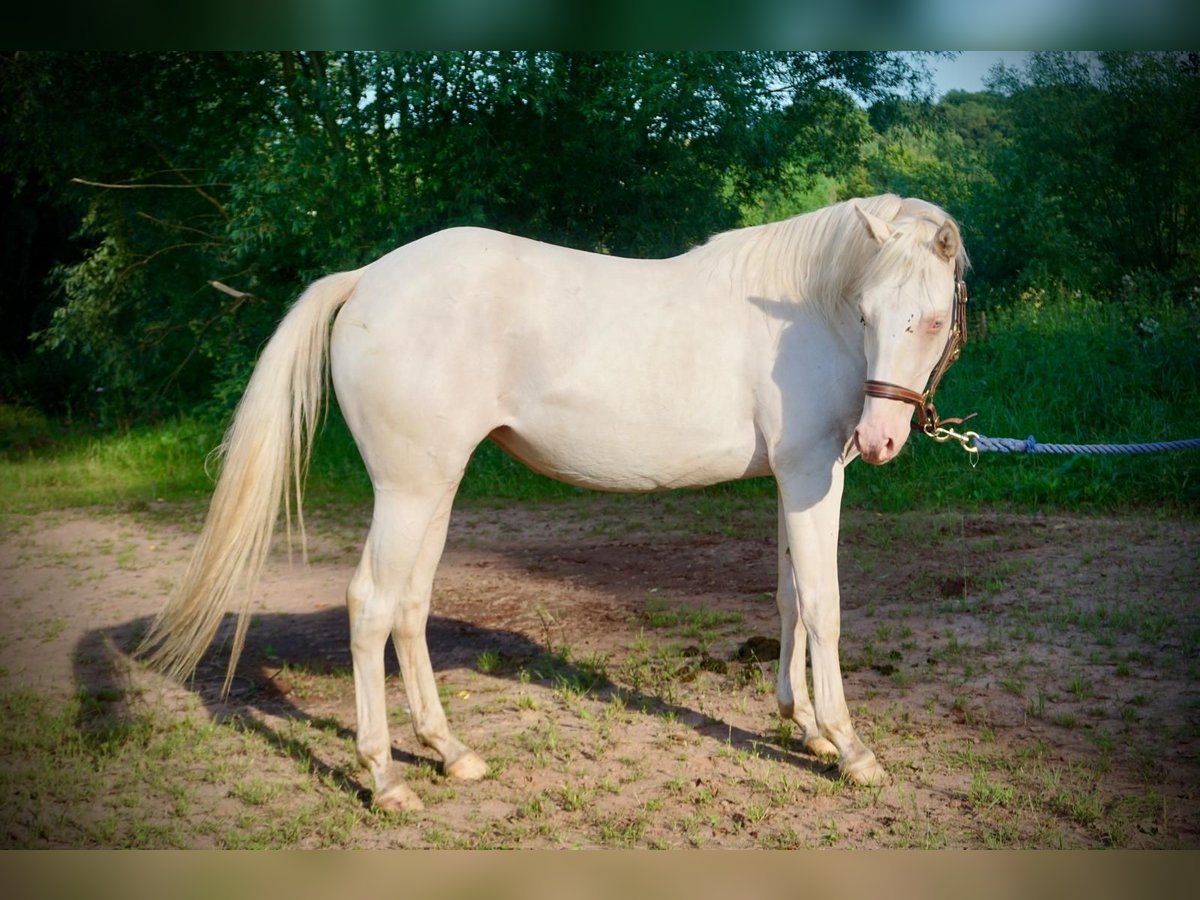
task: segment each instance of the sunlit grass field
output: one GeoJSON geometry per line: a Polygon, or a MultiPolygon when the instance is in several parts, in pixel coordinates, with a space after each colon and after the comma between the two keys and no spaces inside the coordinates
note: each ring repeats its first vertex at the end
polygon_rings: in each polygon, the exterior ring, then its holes
{"type": "MultiPolygon", "coordinates": [[[[944,417],[978,413],[965,427],[993,437],[1036,437],[1043,442],[1147,442],[1200,436],[1199,311],[1192,307],[1117,305],[1074,296],[1050,298],[1033,291],[1014,304],[989,310],[985,337],[976,316],[973,339],[941,385],[936,403],[944,417]]],[[[916,434],[898,460],[879,469],[856,463],[847,477],[846,502],[849,507],[882,511],[958,507],[1095,512],[1137,509],[1170,515],[1195,513],[1200,507],[1200,451],[1185,451],[1137,456],[1035,456],[990,453],[973,461],[954,444],[938,445],[916,434]]],[[[192,417],[121,431],[96,432],[63,425],[30,410],[0,406],[0,510],[31,510],[83,505],[134,504],[202,498],[210,491],[217,464],[209,455],[220,440],[223,422],[192,417]]],[[[478,449],[459,493],[460,503],[486,503],[568,500],[585,492],[538,476],[487,442],[478,449]]],[[[335,408],[321,434],[308,485],[309,502],[366,503],[371,489],[353,443],[335,408]]],[[[775,497],[770,479],[708,488],[705,494],[739,503],[775,497]]]]}

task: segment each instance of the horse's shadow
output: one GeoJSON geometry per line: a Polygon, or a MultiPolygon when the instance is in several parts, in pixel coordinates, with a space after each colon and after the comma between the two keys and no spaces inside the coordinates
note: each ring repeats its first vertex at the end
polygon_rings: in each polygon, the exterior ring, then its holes
{"type": "MultiPolygon", "coordinates": [[[[289,687],[289,671],[350,676],[349,628],[344,608],[331,608],[307,613],[272,613],[253,616],[251,634],[228,693],[221,695],[235,619],[230,613],[186,688],[214,721],[236,721],[242,728],[256,733],[306,768],[369,805],[371,793],[353,759],[324,759],[318,746],[288,736],[289,728],[273,722],[306,723],[351,740],[355,732],[341,720],[306,710],[289,687]]],[[[615,683],[601,668],[571,659],[515,631],[482,627],[459,619],[430,616],[426,633],[436,671],[474,667],[485,652],[500,663],[488,674],[553,687],[566,684],[603,703],[619,698],[631,713],[673,718],[707,739],[835,779],[835,766],[794,750],[780,734],[757,734],[643,690],[615,683]]],[[[131,654],[150,622],[142,616],[112,628],[88,631],[76,645],[74,661],[79,710],[76,724],[84,740],[108,741],[136,722],[141,712],[138,703],[140,677],[146,676],[131,654]]],[[[435,757],[418,755],[393,745],[393,760],[412,766],[433,764],[435,757]]],[[[389,678],[399,670],[391,650],[386,657],[389,678]]]]}

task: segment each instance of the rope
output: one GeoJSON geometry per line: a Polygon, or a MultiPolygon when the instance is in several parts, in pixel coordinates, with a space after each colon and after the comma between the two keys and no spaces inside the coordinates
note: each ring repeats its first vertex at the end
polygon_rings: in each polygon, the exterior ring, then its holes
{"type": "Polygon", "coordinates": [[[979,452],[1070,454],[1103,454],[1110,455],[1143,453],[1191,449],[1200,449],[1200,438],[1187,439],[1163,442],[1120,444],[1085,444],[1039,443],[1032,435],[1023,440],[1010,438],[992,438],[977,434],[971,438],[971,446],[979,452]]]}

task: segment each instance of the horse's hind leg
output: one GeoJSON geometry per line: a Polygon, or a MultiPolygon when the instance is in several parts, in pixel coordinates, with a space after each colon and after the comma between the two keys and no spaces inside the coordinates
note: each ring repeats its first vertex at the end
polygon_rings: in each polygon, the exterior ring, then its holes
{"type": "Polygon", "coordinates": [[[435,750],[442,758],[446,776],[464,780],[477,780],[487,773],[486,762],[451,734],[439,696],[426,641],[426,625],[429,613],[433,578],[444,547],[454,493],[452,488],[446,493],[438,507],[423,540],[410,581],[410,590],[403,595],[396,611],[392,632],[413,719],[414,730],[421,743],[435,750]]]}
{"type": "Polygon", "coordinates": [[[377,490],[372,524],[361,562],[347,592],[357,711],[357,755],[373,776],[375,804],[384,809],[421,809],[422,802],[406,785],[393,764],[385,698],[384,653],[389,633],[395,636],[415,728],[421,741],[441,753],[451,774],[482,775],[485,766],[450,735],[437,693],[424,636],[434,572],[443,547],[455,485],[442,483],[439,487],[416,491],[377,490]]]}

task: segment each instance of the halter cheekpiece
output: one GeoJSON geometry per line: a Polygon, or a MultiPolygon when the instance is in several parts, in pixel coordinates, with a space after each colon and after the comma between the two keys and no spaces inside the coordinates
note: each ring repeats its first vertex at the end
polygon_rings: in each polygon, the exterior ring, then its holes
{"type": "Polygon", "coordinates": [[[956,260],[954,273],[955,285],[951,327],[942,354],[930,373],[928,390],[922,393],[892,383],[868,379],[863,386],[868,396],[904,402],[913,406],[915,410],[911,428],[921,431],[931,437],[939,438],[939,430],[945,424],[958,424],[972,417],[940,419],[933,401],[935,393],[940,381],[953,363],[960,357],[962,348],[967,341],[967,329],[966,306],[968,298],[967,288],[962,276],[962,263],[956,260]]]}

